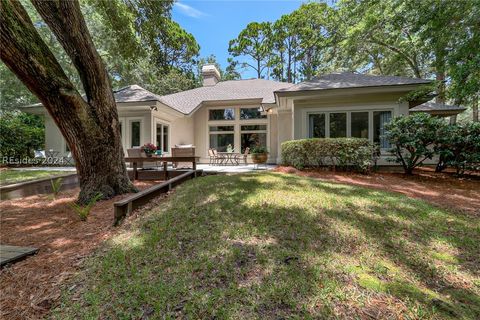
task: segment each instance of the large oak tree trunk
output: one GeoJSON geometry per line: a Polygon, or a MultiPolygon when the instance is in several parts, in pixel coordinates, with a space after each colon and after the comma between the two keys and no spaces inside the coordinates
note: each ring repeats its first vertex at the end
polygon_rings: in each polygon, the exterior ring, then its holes
{"type": "Polygon", "coordinates": [[[94,46],[82,15],[77,1],[32,1],[34,5],[72,60],[81,78],[86,97],[82,98],[34,27],[26,11],[17,0],[1,0],[1,59],[43,104],[59,128],[66,140],[75,160],[81,189],[78,202],[85,203],[97,193],[101,192],[105,198],[135,190],[127,175],[121,142],[119,121],[109,78],[103,63],[94,46]]]}

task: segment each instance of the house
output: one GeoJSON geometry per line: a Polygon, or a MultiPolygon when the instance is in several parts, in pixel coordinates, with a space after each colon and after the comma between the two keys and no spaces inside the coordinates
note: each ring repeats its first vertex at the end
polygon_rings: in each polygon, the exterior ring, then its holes
{"type": "MultiPolygon", "coordinates": [[[[313,80],[295,84],[259,79],[220,81],[220,73],[213,64],[202,67],[203,87],[168,95],[160,96],[136,85],[125,87],[114,92],[121,124],[123,145],[125,149],[139,146],[151,141],[167,154],[174,145],[193,144],[196,148],[196,154],[201,157],[201,162],[208,162],[208,148],[214,148],[224,152],[229,144],[237,153],[257,143],[266,146],[270,152],[268,162],[279,164],[281,143],[288,140],[312,137],[361,137],[377,143],[384,149],[388,147],[388,142],[382,137],[384,125],[393,117],[414,112],[426,112],[440,116],[450,116],[462,112],[464,108],[438,104],[426,101],[408,102],[400,98],[430,82],[430,80],[391,76],[377,76],[352,73],[336,73],[321,76],[313,80]]],[[[68,153],[68,148],[60,132],[44,108],[38,104],[27,108],[28,112],[45,115],[46,135],[46,149],[58,150],[62,154],[68,153]]]]}

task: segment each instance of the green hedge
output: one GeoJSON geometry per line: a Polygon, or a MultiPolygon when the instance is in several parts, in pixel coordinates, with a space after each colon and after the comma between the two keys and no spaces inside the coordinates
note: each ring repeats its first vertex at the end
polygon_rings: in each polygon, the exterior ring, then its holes
{"type": "Polygon", "coordinates": [[[298,169],[313,167],[328,166],[347,170],[350,169],[364,173],[369,172],[375,163],[378,154],[377,147],[366,139],[354,138],[326,138],[322,139],[316,138],[310,139],[295,140],[283,142],[281,148],[282,164],[292,166],[298,169]]]}

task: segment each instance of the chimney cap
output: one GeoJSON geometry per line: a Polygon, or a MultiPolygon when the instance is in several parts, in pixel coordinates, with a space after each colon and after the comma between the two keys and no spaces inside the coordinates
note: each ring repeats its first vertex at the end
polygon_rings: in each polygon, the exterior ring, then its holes
{"type": "Polygon", "coordinates": [[[203,85],[206,86],[210,86],[214,85],[220,81],[221,77],[220,73],[218,69],[215,64],[207,64],[202,66],[202,70],[201,72],[204,80],[203,81],[203,85]]]}

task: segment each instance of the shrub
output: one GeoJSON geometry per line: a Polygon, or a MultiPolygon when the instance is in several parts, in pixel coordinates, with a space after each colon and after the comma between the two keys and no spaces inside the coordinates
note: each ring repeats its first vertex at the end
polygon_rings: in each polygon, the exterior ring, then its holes
{"type": "Polygon", "coordinates": [[[445,122],[441,119],[429,115],[425,113],[419,113],[407,116],[402,116],[395,118],[385,126],[386,132],[385,136],[392,145],[391,153],[396,157],[392,160],[402,165],[406,174],[412,174],[414,168],[422,164],[427,159],[432,159],[435,154],[437,139],[441,130],[446,126],[445,122]]]}
{"type": "Polygon", "coordinates": [[[292,166],[298,169],[302,169],[308,167],[330,166],[334,168],[339,167],[346,170],[351,169],[365,173],[369,172],[375,163],[378,154],[376,146],[371,143],[366,139],[352,138],[326,138],[322,139],[316,138],[311,139],[293,140],[282,143],[282,164],[292,166]]]}
{"type": "Polygon", "coordinates": [[[51,182],[51,186],[53,194],[52,195],[53,199],[56,199],[57,196],[60,191],[63,182],[63,178],[61,177],[58,178],[54,180],[52,179],[49,181],[51,182]]]}
{"type": "Polygon", "coordinates": [[[480,123],[470,122],[472,123],[449,125],[444,127],[438,136],[437,145],[437,151],[439,155],[439,162],[437,165],[437,171],[442,171],[447,165],[455,168],[458,175],[459,174],[463,174],[465,170],[480,170],[480,123]]]}

